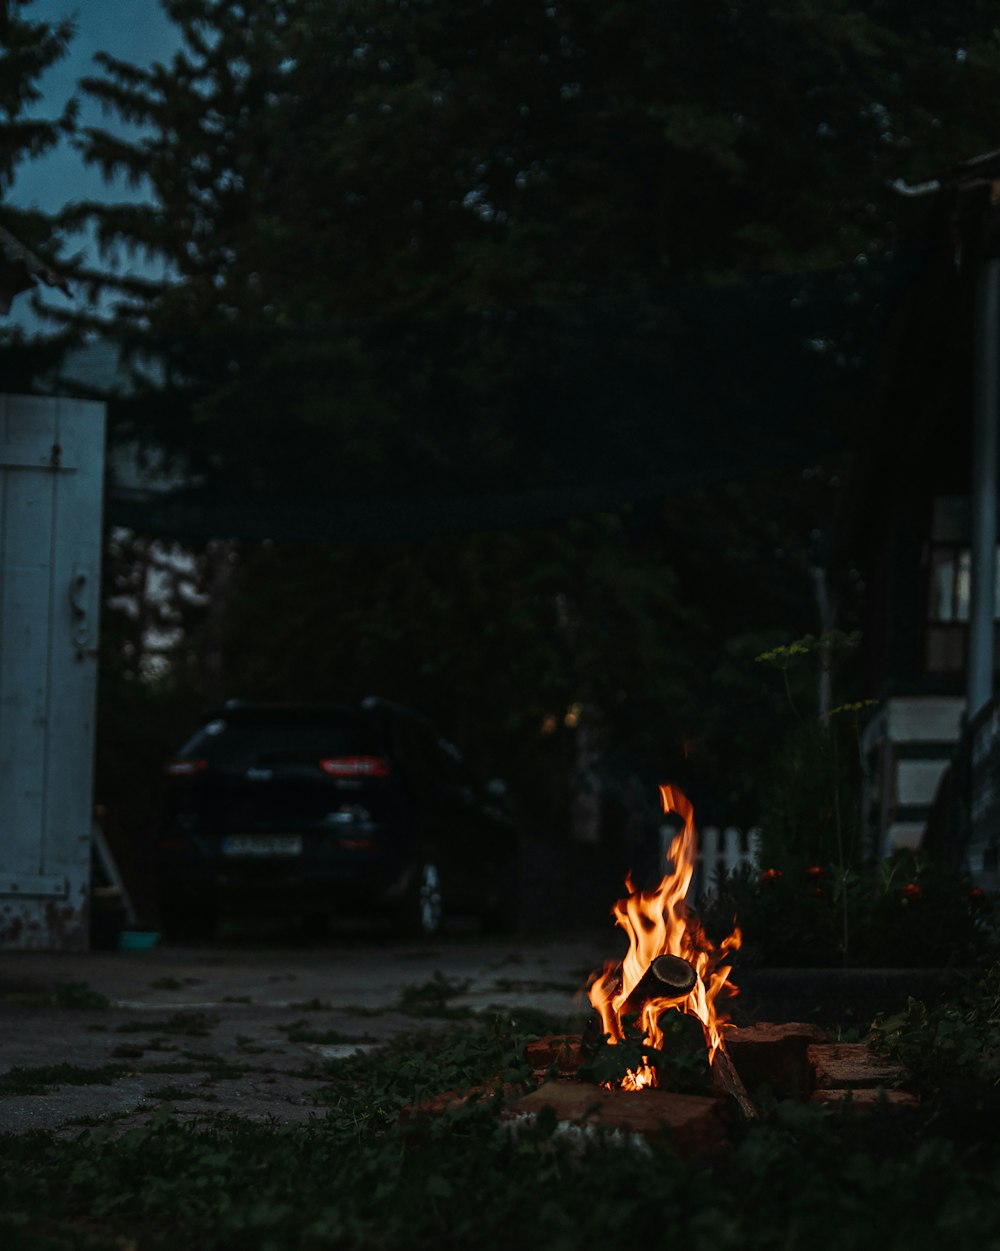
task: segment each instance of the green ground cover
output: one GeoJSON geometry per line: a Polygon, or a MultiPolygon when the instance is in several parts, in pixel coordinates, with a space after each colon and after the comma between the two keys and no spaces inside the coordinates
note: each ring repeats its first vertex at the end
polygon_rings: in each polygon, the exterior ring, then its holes
{"type": "Polygon", "coordinates": [[[500,1118],[502,1099],[489,1097],[436,1117],[399,1122],[400,1109],[431,1095],[499,1075],[516,1086],[528,1079],[523,1045],[544,1023],[535,1015],[497,1017],[491,1024],[452,1021],[420,1030],[374,1053],[324,1065],[314,1122],[304,1125],[262,1125],[225,1117],[182,1125],[168,1106],[146,1128],[86,1127],[70,1140],[45,1133],[0,1136],[0,1243],[10,1251],[98,1251],[239,1248],[243,1251],[497,1247],[563,1249],[678,1244],[691,1251],[796,1248],[928,1248],[1000,1245],[1000,1156],[995,1133],[1000,1102],[993,1057],[999,1049],[996,969],[958,1004],[911,1008],[904,1018],[876,1025],[878,1047],[908,1059],[925,1096],[919,1109],[838,1110],[793,1103],[770,1103],[761,1122],[737,1132],[730,1156],[710,1164],[680,1160],[667,1139],[637,1145],[604,1133],[568,1136],[545,1118],[513,1129],[500,1118]]]}

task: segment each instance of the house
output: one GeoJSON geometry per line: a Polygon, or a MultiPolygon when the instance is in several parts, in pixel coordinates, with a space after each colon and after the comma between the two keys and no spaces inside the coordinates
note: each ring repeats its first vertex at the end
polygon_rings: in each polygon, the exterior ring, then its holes
{"type": "Polygon", "coordinates": [[[931,847],[968,866],[981,885],[996,886],[997,845],[1000,840],[1000,794],[992,780],[1000,774],[1000,720],[995,695],[997,623],[1000,618],[997,535],[997,436],[1000,408],[1000,152],[968,162],[907,197],[909,240],[920,254],[920,272],[895,316],[878,368],[878,384],[832,566],[842,578],[853,565],[870,588],[864,646],[865,685],[878,701],[861,739],[866,785],[863,801],[871,851],[885,856],[900,848],[931,847]]]}

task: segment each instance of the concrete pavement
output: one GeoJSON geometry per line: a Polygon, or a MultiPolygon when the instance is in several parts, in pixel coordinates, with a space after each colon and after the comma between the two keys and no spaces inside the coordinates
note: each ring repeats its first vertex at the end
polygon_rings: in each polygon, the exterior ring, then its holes
{"type": "Polygon", "coordinates": [[[589,1010],[580,989],[607,957],[620,957],[624,941],[610,925],[606,937],[485,939],[461,935],[434,942],[398,942],[381,935],[347,935],[309,946],[266,945],[251,935],[203,946],[79,954],[0,953],[0,1132],[44,1128],[71,1133],[94,1123],[141,1124],[167,1102],[178,1117],[201,1118],[233,1114],[288,1123],[320,1115],[309,1094],[324,1082],[320,1064],[413,1030],[440,1028],[444,1021],[433,1016],[417,1018],[405,1009],[440,1002],[479,1013],[530,1008],[579,1021],[589,1010]]]}

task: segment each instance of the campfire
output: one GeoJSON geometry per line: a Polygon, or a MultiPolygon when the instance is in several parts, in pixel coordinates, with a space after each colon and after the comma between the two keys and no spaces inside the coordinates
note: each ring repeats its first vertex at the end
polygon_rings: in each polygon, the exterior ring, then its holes
{"type": "Polygon", "coordinates": [[[651,1056],[662,1049],[665,1034],[659,1022],[666,1012],[679,1012],[698,1018],[703,1028],[709,1063],[726,1089],[735,1096],[748,1116],[752,1107],[726,1054],[723,1031],[728,1018],[716,1008],[720,996],[738,993],[730,980],[730,953],[740,948],[741,935],[737,927],[716,946],[708,936],[695,913],[686,902],[697,860],[697,837],[692,806],[680,789],[664,784],[660,789],[664,813],[676,813],[683,823],[669,850],[670,868],[654,891],[637,890],[630,876],[625,879],[629,895],[614,904],[613,915],[628,937],[629,948],[622,962],[607,961],[603,971],[594,974],[589,983],[589,1000],[600,1016],[605,1038],[612,1045],[624,1042],[630,1025],[641,1030],[643,1045],[651,1049],[636,1068],[629,1068],[620,1084],[626,1091],[658,1086],[660,1077],[651,1056]]]}
{"type": "MultiPolygon", "coordinates": [[[[660,787],[665,813],[676,813],[684,824],[668,850],[669,870],[654,891],[640,891],[627,876],[628,896],[614,904],[614,918],[628,936],[628,952],[621,961],[610,961],[589,979],[588,993],[608,1045],[624,1045],[619,1064],[594,1066],[596,1040],[575,1034],[546,1035],[528,1043],[525,1051],[535,1086],[524,1093],[505,1087],[500,1079],[467,1091],[444,1091],[414,1108],[404,1109],[401,1119],[440,1113],[486,1095],[510,1098],[502,1115],[512,1121],[553,1112],[559,1125],[601,1127],[654,1137],[667,1133],[678,1153],[709,1158],[728,1150],[737,1107],[744,1123],[760,1115],[746,1088],[770,1090],[772,1096],[862,1107],[914,1105],[915,1095],[899,1087],[904,1077],[902,1069],[875,1056],[865,1043],[834,1043],[817,1024],[753,1022],[736,1031],[719,1007],[719,1001],[738,992],[730,981],[731,955],[741,944],[739,928],[715,945],[686,899],[696,866],[697,838],[691,804],[675,786],[660,787]],[[673,1078],[663,1082],[657,1065],[671,1056],[671,1012],[692,1018],[693,1042],[700,1058],[703,1037],[711,1089],[684,1090],[673,1078]],[[603,1081],[608,1071],[625,1076],[603,1081]]],[[[597,1047],[605,1061],[611,1053],[597,1047]]]]}

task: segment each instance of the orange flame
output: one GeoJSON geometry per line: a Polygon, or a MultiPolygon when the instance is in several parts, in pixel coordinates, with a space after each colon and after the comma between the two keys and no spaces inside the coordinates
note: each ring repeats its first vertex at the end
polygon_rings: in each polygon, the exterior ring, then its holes
{"type": "MultiPolygon", "coordinates": [[[[668,854],[673,867],[655,891],[637,892],[629,875],[625,882],[630,895],[614,904],[613,915],[629,937],[629,950],[621,963],[607,962],[603,972],[594,975],[589,986],[589,1000],[600,1015],[604,1033],[612,1044],[625,1040],[623,1016],[628,1014],[629,1000],[654,958],[667,954],[683,958],[694,967],[697,977],[694,988],[685,996],[651,998],[641,1004],[640,1015],[644,1044],[659,1050],[664,1037],[658,1023],[663,1012],[673,1010],[696,1016],[703,1026],[710,1064],[722,1042],[722,1030],[727,1018],[716,1011],[716,1001],[725,986],[727,994],[736,994],[736,987],[727,983],[731,969],[726,957],[742,943],[738,927],[716,948],[685,901],[695,868],[697,856],[697,836],[691,803],[676,786],[660,785],[664,813],[676,812],[683,820],[683,828],[673,840],[668,854]]],[[[658,1084],[656,1068],[644,1060],[637,1071],[630,1070],[621,1084],[625,1089],[637,1089],[658,1084]]]]}

